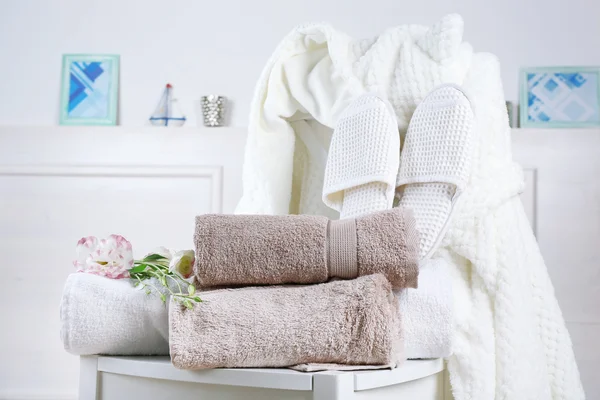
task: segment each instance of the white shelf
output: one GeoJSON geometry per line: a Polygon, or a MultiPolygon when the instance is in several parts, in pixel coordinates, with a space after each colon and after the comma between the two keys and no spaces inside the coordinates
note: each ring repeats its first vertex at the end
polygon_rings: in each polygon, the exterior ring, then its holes
{"type": "Polygon", "coordinates": [[[227,126],[221,127],[167,127],[145,126],[130,127],[126,126],[62,126],[58,125],[52,126],[37,126],[19,125],[15,126],[5,125],[0,125],[0,135],[9,134],[23,134],[27,135],[44,134],[79,134],[77,135],[96,134],[108,135],[117,134],[134,134],[157,135],[164,134],[175,135],[188,135],[209,134],[207,135],[237,134],[246,133],[246,128],[242,127],[231,127],[227,126]]]}
{"type": "MultiPolygon", "coordinates": [[[[18,125],[13,126],[9,125],[0,125],[0,134],[92,134],[90,133],[107,135],[114,134],[144,134],[148,135],[167,134],[195,135],[200,134],[216,135],[229,134],[247,134],[247,127],[233,127],[229,126],[219,127],[194,127],[190,126],[178,127],[133,126],[64,126],[56,125],[52,126],[18,125]]],[[[575,134],[580,135],[593,134],[595,135],[600,134],[600,128],[549,128],[545,129],[537,128],[511,128],[512,133],[517,135],[526,134],[575,134]]]]}
{"type": "Polygon", "coordinates": [[[511,128],[513,134],[515,133],[519,134],[534,133],[559,133],[557,134],[574,133],[578,134],[580,133],[585,134],[589,134],[593,133],[597,134],[600,133],[600,127],[596,128],[593,127],[589,128],[511,128]]]}

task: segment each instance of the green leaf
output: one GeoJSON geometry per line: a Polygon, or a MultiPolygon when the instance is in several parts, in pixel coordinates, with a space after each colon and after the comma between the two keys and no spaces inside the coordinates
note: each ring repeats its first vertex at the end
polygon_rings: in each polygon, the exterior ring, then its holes
{"type": "Polygon", "coordinates": [[[202,302],[201,298],[199,297],[194,297],[194,301],[198,302],[202,302]]]}
{"type": "Polygon", "coordinates": [[[150,289],[146,289],[146,294],[149,295],[151,294],[151,290],[150,289]]]}
{"type": "Polygon", "coordinates": [[[166,296],[163,294],[161,294],[160,297],[161,300],[164,304],[166,301],[166,296]]]}
{"type": "Polygon", "coordinates": [[[161,255],[157,254],[151,254],[147,256],[141,261],[153,261],[162,260],[166,260],[167,258],[161,255]]]}
{"type": "Polygon", "coordinates": [[[144,271],[146,269],[146,265],[145,264],[141,264],[134,267],[129,270],[130,274],[144,271]]]}
{"type": "Polygon", "coordinates": [[[189,299],[185,299],[183,302],[184,306],[188,308],[189,309],[193,309],[193,305],[191,301],[189,299]]]}
{"type": "Polygon", "coordinates": [[[190,296],[194,294],[196,289],[194,285],[189,285],[188,288],[188,292],[190,296]]]}

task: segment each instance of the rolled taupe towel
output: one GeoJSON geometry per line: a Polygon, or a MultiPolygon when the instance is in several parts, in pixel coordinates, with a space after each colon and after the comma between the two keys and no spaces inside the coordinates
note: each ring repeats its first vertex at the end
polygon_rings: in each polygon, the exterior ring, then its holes
{"type": "MultiPolygon", "coordinates": [[[[169,338],[171,359],[175,367],[183,369],[200,369],[226,367],[282,367],[303,364],[319,363],[318,369],[338,369],[328,364],[394,366],[401,360],[403,351],[398,303],[386,278],[379,273],[347,281],[335,281],[319,285],[260,287],[216,290],[202,293],[203,303],[196,304],[192,310],[171,301],[169,309],[169,338]]],[[[310,366],[303,365],[301,369],[310,371],[310,366]]]]}
{"type": "Polygon", "coordinates": [[[196,225],[194,238],[196,253],[195,275],[201,287],[249,285],[271,285],[291,283],[303,284],[324,282],[331,278],[350,279],[375,273],[383,273],[395,289],[417,286],[419,240],[412,213],[409,209],[396,208],[351,219],[332,221],[320,216],[296,215],[275,216],[267,215],[205,215],[196,217],[196,225]]]}

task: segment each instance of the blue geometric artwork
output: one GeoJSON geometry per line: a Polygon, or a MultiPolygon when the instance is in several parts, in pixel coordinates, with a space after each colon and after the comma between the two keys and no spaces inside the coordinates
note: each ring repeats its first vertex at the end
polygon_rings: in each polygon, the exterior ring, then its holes
{"type": "Polygon", "coordinates": [[[73,62],[70,66],[70,80],[68,112],[69,116],[86,117],[95,117],[102,118],[107,116],[109,99],[108,98],[109,81],[108,74],[111,68],[111,61],[101,63],[99,62],[73,62]]]}
{"type": "Polygon", "coordinates": [[[539,68],[522,71],[522,95],[521,126],[587,126],[600,125],[600,70],[593,68],[539,68]]]}
{"type": "Polygon", "coordinates": [[[105,125],[116,124],[116,98],[118,82],[118,56],[70,55],[66,55],[63,62],[63,85],[61,107],[61,124],[84,125],[105,125]]]}

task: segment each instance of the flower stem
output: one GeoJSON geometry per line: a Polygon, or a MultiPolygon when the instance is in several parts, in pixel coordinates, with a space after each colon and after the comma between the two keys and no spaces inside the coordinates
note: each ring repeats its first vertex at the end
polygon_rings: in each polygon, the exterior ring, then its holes
{"type": "Polygon", "coordinates": [[[168,265],[161,262],[163,260],[151,261],[134,261],[134,267],[141,267],[143,269],[130,273],[131,278],[136,280],[144,287],[148,286],[154,289],[160,296],[162,301],[166,304],[166,295],[153,284],[147,281],[155,277],[160,283],[175,300],[191,309],[193,302],[201,302],[201,300],[197,295],[189,294],[195,292],[194,289],[190,291],[189,287],[193,285],[177,273],[170,271],[168,265]],[[179,292],[176,294],[166,282],[167,278],[171,279],[177,286],[179,292]],[[183,287],[188,287],[188,293],[183,293],[183,287]]]}
{"type": "Polygon", "coordinates": [[[180,293],[183,293],[182,288],[180,284],[177,279],[176,279],[171,275],[165,275],[168,277],[176,283],[178,287],[180,293]]]}
{"type": "Polygon", "coordinates": [[[144,285],[150,286],[156,290],[156,292],[160,293],[162,294],[158,288],[154,285],[153,284],[148,282],[149,283],[143,283],[138,276],[138,281],[144,285]]]}

